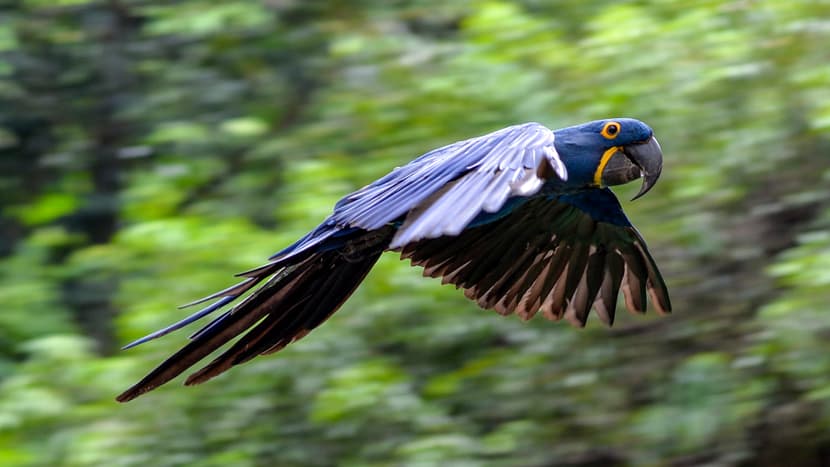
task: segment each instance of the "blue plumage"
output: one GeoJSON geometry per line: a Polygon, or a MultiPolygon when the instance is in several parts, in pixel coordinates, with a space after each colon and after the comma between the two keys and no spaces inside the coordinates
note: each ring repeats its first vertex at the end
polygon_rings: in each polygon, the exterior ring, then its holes
{"type": "Polygon", "coordinates": [[[644,178],[640,196],[654,185],[662,167],[662,154],[650,127],[634,119],[622,118],[597,121],[553,131],[536,122],[517,125],[431,151],[337,202],[330,217],[293,244],[273,255],[267,264],[239,274],[245,280],[192,304],[213,300],[218,301],[183,320],[127,345],[131,347],[174,331],[240,300],[192,336],[190,342],[117,399],[127,401],[168,381],[219,348],[242,336],[218,357],[188,378],[186,384],[198,384],[258,355],[272,353],[307,334],[340,307],[360,283],[383,251],[394,250],[424,269],[424,274],[454,284],[482,307],[528,319],[540,310],[549,319],[565,318],[581,327],[592,308],[606,325],[613,323],[617,295],[621,290],[627,309],[644,313],[647,294],[657,312],[668,313],[671,308],[665,284],[642,239],[607,186],[644,178]]]}
{"type": "Polygon", "coordinates": [[[581,191],[569,194],[558,195],[555,199],[568,204],[580,210],[597,222],[601,222],[621,227],[631,227],[631,223],[623,212],[619,202],[608,187],[602,189],[581,191]]]}

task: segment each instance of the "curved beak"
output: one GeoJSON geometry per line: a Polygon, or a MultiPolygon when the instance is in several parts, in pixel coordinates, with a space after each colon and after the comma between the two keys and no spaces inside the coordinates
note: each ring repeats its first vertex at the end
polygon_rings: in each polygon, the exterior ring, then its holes
{"type": "Polygon", "coordinates": [[[623,147],[623,151],[626,155],[634,164],[640,168],[643,179],[643,183],[640,190],[632,199],[632,201],[642,196],[652,188],[661,174],[663,157],[661,148],[657,140],[652,136],[646,141],[642,143],[630,145],[623,147]]]}
{"type": "Polygon", "coordinates": [[[621,147],[618,151],[614,153],[603,169],[601,176],[601,180],[604,185],[611,186],[627,183],[641,177],[643,178],[643,183],[639,192],[633,197],[632,201],[642,196],[652,188],[661,174],[662,166],[662,152],[659,144],[653,136],[646,141],[621,147]]]}

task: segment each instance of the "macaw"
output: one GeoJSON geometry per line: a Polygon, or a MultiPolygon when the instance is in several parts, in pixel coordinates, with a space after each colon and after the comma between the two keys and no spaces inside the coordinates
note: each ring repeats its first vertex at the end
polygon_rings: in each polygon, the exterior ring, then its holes
{"type": "Polygon", "coordinates": [[[116,399],[124,403],[169,381],[240,335],[222,354],[188,377],[186,385],[202,383],[256,356],[274,353],[309,333],[334,313],[356,289],[384,251],[394,251],[423,269],[423,274],[453,284],[483,308],[528,319],[539,311],[550,320],[566,319],[578,326],[584,326],[591,307],[603,323],[612,326],[620,289],[629,312],[645,313],[647,294],[658,314],[670,313],[671,306],[666,285],[641,235],[630,222],[609,187],[644,178],[637,199],[651,189],[662,172],[662,151],[649,126],[632,118],[613,118],[555,130],[533,122],[513,126],[432,150],[337,202],[331,215],[312,231],[271,257],[264,265],[239,274],[245,280],[186,306],[216,300],[213,304],[176,323],[129,344],[126,349],[167,334],[221,309],[225,311],[191,336],[189,342],[116,399]],[[227,306],[259,284],[263,284],[228,310],[227,306]]]}

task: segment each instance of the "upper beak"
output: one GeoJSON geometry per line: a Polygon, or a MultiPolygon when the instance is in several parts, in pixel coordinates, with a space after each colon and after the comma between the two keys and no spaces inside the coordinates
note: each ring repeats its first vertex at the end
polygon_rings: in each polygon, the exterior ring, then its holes
{"type": "Polygon", "coordinates": [[[616,151],[606,163],[602,170],[601,177],[602,184],[609,186],[624,184],[641,177],[643,178],[643,183],[639,192],[633,197],[632,201],[642,196],[651,189],[659,177],[662,169],[662,151],[656,139],[652,136],[644,142],[618,147],[616,151]]]}
{"type": "Polygon", "coordinates": [[[632,201],[642,196],[652,188],[661,174],[663,157],[660,145],[654,136],[642,143],[634,144],[623,147],[623,151],[629,160],[640,169],[640,173],[643,178],[643,183],[640,190],[632,199],[632,201]]]}

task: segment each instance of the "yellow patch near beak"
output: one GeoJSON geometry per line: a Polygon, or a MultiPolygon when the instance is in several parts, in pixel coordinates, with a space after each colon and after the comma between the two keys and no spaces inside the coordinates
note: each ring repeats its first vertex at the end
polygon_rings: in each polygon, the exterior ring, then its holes
{"type": "Polygon", "coordinates": [[[614,146],[605,151],[602,156],[598,166],[594,174],[593,181],[595,186],[602,186],[602,174],[605,168],[609,161],[616,152],[622,150],[622,147],[614,146]]]}

